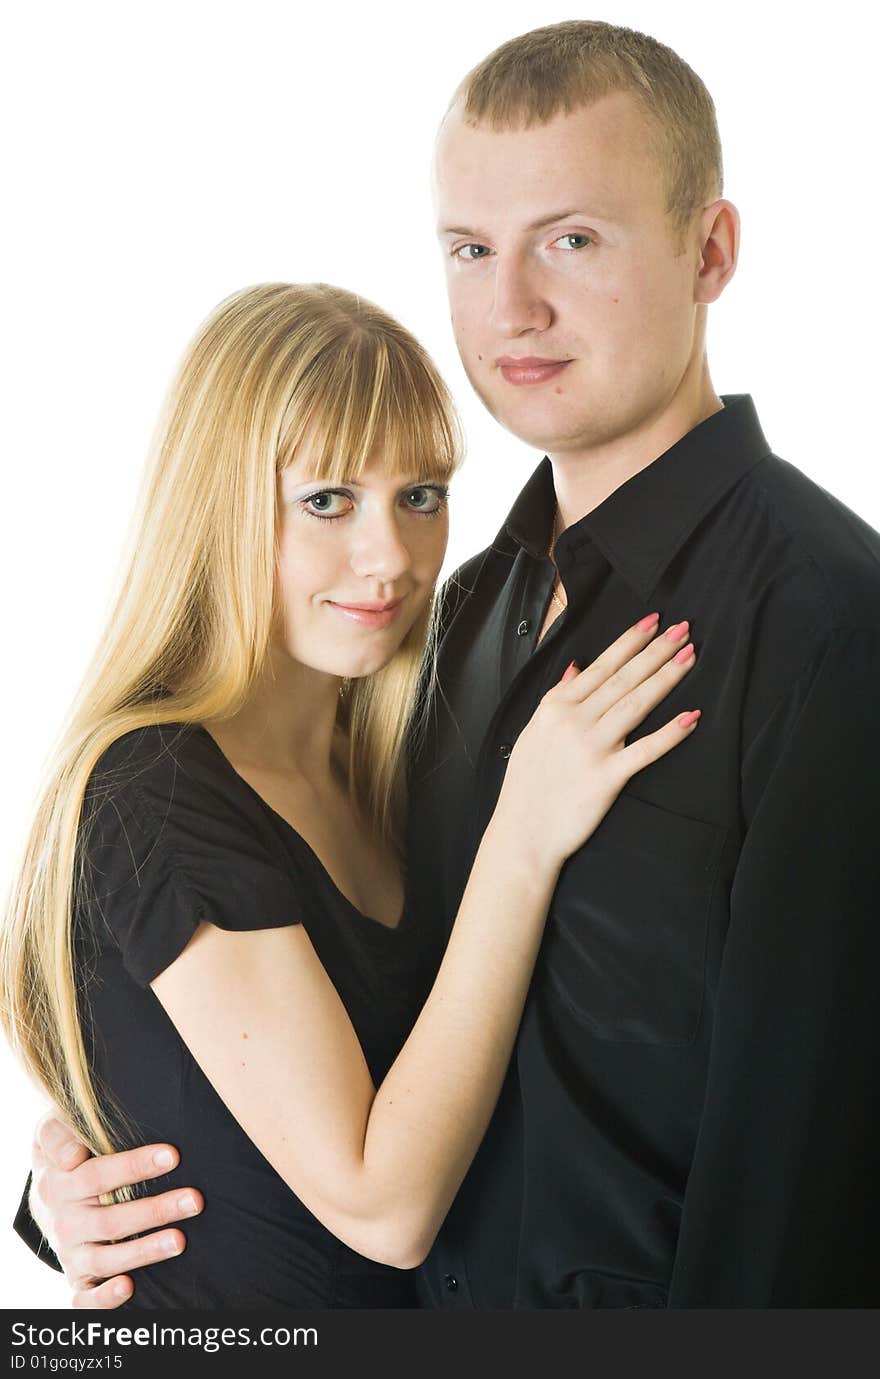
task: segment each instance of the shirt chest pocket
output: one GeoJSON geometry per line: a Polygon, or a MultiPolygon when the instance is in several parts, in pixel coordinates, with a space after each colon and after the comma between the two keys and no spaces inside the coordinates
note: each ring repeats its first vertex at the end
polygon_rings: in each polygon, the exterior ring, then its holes
{"type": "Polygon", "coordinates": [[[549,984],[575,1017],[600,1039],[635,1043],[688,1044],[696,1035],[702,1009],[708,920],[725,831],[710,824],[676,814],[623,793],[587,844],[564,866],[554,898],[538,969],[538,981],[549,984]]]}

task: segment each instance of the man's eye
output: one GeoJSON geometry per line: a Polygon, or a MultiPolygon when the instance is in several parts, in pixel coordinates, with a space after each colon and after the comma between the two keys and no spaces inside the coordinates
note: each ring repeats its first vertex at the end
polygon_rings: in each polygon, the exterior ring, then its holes
{"type": "Polygon", "coordinates": [[[303,508],[309,515],[321,518],[330,519],[344,516],[352,507],[351,499],[347,494],[338,491],[329,490],[318,492],[310,495],[303,500],[303,508]]]}
{"type": "Polygon", "coordinates": [[[580,233],[567,233],[555,240],[554,244],[560,245],[565,249],[570,251],[583,248],[592,241],[588,235],[580,233]]]}
{"type": "Polygon", "coordinates": [[[471,261],[482,258],[488,255],[490,251],[487,246],[479,244],[472,243],[461,246],[454,251],[454,255],[459,258],[471,261]]]}

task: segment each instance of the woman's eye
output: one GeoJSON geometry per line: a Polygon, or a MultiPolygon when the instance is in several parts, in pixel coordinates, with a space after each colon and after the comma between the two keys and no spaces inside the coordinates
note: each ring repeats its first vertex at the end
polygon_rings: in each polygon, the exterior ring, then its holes
{"type": "Polygon", "coordinates": [[[312,494],[303,500],[305,511],[310,515],[327,519],[337,518],[345,515],[351,510],[353,505],[350,498],[345,493],[329,490],[312,494]]]}
{"type": "Polygon", "coordinates": [[[487,246],[474,243],[470,243],[458,247],[454,252],[455,257],[469,261],[481,259],[488,255],[490,251],[487,246]]]}
{"type": "Polygon", "coordinates": [[[555,240],[554,244],[560,245],[567,250],[577,250],[585,247],[592,241],[588,235],[581,233],[566,233],[555,240]]]}
{"type": "Polygon", "coordinates": [[[447,490],[441,487],[429,486],[417,486],[407,491],[405,495],[406,504],[413,511],[420,514],[431,515],[439,512],[445,504],[447,494],[447,490]]]}

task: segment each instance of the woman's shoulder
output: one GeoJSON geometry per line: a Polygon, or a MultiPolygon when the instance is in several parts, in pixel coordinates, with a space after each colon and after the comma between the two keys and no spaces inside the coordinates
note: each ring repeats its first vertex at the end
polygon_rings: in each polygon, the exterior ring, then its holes
{"type": "Polygon", "coordinates": [[[102,752],[90,774],[86,796],[93,811],[117,804],[133,810],[148,823],[162,824],[195,815],[204,822],[212,819],[243,827],[260,828],[263,819],[246,792],[241,792],[239,779],[206,730],[198,723],[175,722],[140,726],[119,736],[102,752]]]}
{"type": "Polygon", "coordinates": [[[236,791],[237,776],[208,733],[197,725],[173,723],[140,727],[120,736],[101,754],[90,776],[81,840],[90,902],[112,930],[132,974],[142,983],[150,980],[181,950],[201,918],[225,929],[269,928],[300,922],[301,887],[297,873],[257,808],[251,791],[236,791]]]}
{"type": "Polygon", "coordinates": [[[290,871],[292,862],[271,816],[261,800],[237,774],[209,733],[199,724],[174,722],[140,726],[116,738],[100,755],[88,780],[81,821],[87,848],[109,843],[120,865],[147,855],[162,854],[189,875],[209,869],[219,877],[254,860],[290,871]]]}
{"type": "Polygon", "coordinates": [[[216,763],[210,750],[212,743],[206,731],[197,723],[174,722],[142,725],[123,733],[107,746],[97,760],[90,777],[90,788],[113,788],[122,785],[142,786],[148,784],[155,789],[169,786],[181,773],[210,782],[217,777],[216,763]]]}

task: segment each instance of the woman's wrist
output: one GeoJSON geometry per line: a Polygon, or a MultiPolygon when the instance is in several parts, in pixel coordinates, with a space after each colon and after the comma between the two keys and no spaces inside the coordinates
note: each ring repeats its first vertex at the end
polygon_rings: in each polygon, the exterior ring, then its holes
{"type": "Polygon", "coordinates": [[[502,796],[498,802],[483,837],[480,850],[489,853],[503,865],[506,875],[517,872],[523,884],[545,887],[549,884],[553,885],[565,860],[536,825],[535,819],[526,817],[521,808],[514,809],[504,801],[502,796]]]}

